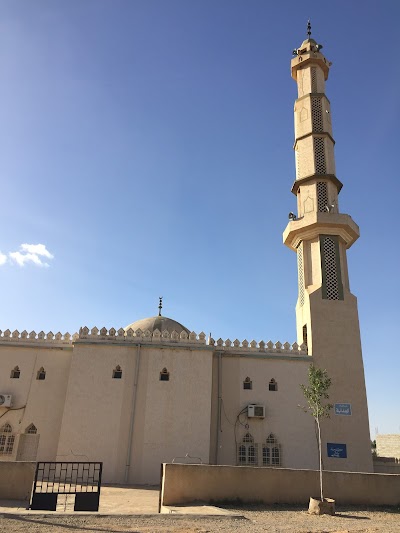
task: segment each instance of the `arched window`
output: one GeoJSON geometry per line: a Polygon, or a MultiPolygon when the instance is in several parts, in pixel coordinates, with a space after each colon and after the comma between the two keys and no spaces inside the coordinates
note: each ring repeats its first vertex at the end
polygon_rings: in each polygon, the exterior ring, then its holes
{"type": "Polygon", "coordinates": [[[121,379],[122,377],[122,370],[120,366],[118,364],[113,371],[113,376],[112,374],[113,379],[121,379]]]}
{"type": "Polygon", "coordinates": [[[15,435],[12,434],[12,428],[10,424],[6,423],[0,429],[0,455],[12,455],[15,439],[15,435]]]}
{"type": "Polygon", "coordinates": [[[160,372],[160,381],[169,381],[169,373],[167,369],[166,368],[162,368],[164,369],[160,372]]]}
{"type": "Polygon", "coordinates": [[[252,382],[250,378],[251,377],[246,377],[243,383],[243,389],[250,390],[252,389],[252,382]]]}
{"type": "Polygon", "coordinates": [[[281,466],[281,460],[282,462],[281,453],[281,447],[278,441],[275,436],[271,433],[266,440],[265,444],[263,446],[263,466],[281,466]]]}
{"type": "Polygon", "coordinates": [[[20,377],[20,370],[18,366],[15,366],[11,373],[10,377],[15,379],[19,379],[20,377]]]}
{"type": "Polygon", "coordinates": [[[269,391],[277,391],[278,389],[278,385],[274,378],[272,378],[269,383],[269,391]]]}
{"type": "Polygon", "coordinates": [[[258,462],[258,445],[254,443],[254,439],[250,433],[246,433],[243,438],[237,449],[237,465],[257,466],[258,462]]]}
{"type": "Polygon", "coordinates": [[[28,434],[37,434],[37,430],[36,426],[32,423],[26,428],[25,433],[28,434]]]}
{"type": "Polygon", "coordinates": [[[46,372],[42,366],[39,370],[38,370],[36,379],[39,380],[45,380],[46,376],[46,372]]]}

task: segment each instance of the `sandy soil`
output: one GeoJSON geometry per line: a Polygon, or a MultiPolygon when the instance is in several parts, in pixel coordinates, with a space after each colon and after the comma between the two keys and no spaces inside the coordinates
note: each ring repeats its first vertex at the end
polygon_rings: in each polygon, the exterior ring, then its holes
{"type": "Polygon", "coordinates": [[[179,515],[149,515],[135,516],[63,515],[0,515],[0,531],[6,533],[22,532],[41,533],[99,533],[103,532],[114,533],[165,533],[169,532],[186,533],[236,532],[241,533],[277,532],[314,533],[348,533],[352,532],[365,533],[379,532],[388,533],[400,533],[400,508],[376,509],[338,508],[336,516],[311,516],[303,508],[290,506],[253,506],[249,507],[224,507],[241,515],[245,518],[219,517],[202,517],[179,515]]]}

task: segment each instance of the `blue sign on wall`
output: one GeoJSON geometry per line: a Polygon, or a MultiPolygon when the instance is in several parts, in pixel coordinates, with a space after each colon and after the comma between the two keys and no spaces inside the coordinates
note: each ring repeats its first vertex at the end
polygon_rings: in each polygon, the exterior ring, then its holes
{"type": "Polygon", "coordinates": [[[331,443],[327,443],[327,453],[328,457],[341,458],[347,458],[347,451],[346,444],[331,443]]]}
{"type": "Polygon", "coordinates": [[[352,413],[351,408],[351,404],[347,403],[335,403],[334,408],[335,415],[339,415],[350,416],[352,413]]]}

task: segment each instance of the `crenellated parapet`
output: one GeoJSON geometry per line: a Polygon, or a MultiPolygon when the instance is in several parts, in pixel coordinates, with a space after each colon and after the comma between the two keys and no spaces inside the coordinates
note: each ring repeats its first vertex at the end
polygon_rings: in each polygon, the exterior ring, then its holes
{"type": "Polygon", "coordinates": [[[140,329],[134,330],[130,328],[126,331],[123,327],[119,329],[111,328],[108,330],[104,327],[100,329],[94,326],[91,330],[87,326],[80,328],[78,341],[107,342],[141,343],[156,343],[165,342],[189,344],[206,344],[206,335],[203,331],[197,335],[194,331],[188,334],[185,330],[180,333],[174,331],[170,332],[166,330],[161,332],[157,328],[153,331],[147,330],[143,331],[140,329]]]}
{"type": "Polygon", "coordinates": [[[198,334],[194,332],[188,334],[185,330],[180,333],[174,331],[170,332],[166,330],[162,332],[157,329],[153,331],[147,330],[143,331],[140,329],[136,330],[130,329],[126,330],[121,328],[117,331],[114,327],[109,330],[105,328],[98,329],[97,327],[90,329],[86,327],[80,328],[78,341],[103,342],[119,342],[137,344],[145,344],[149,343],[162,344],[197,345],[205,345],[212,348],[217,351],[232,352],[238,351],[243,352],[262,352],[274,354],[283,354],[293,356],[303,356],[308,354],[307,347],[304,343],[300,347],[296,342],[292,344],[286,342],[283,344],[280,342],[249,341],[245,340],[241,341],[236,338],[233,342],[229,339],[224,340],[220,338],[217,341],[210,337],[206,340],[206,335],[203,331],[198,334]]]}
{"type": "Polygon", "coordinates": [[[0,344],[42,345],[55,347],[69,345],[82,342],[125,344],[140,344],[194,346],[203,346],[207,349],[229,353],[239,352],[244,353],[253,353],[260,352],[268,354],[278,354],[292,356],[304,356],[308,353],[306,344],[299,346],[296,342],[292,344],[288,343],[256,341],[221,339],[215,340],[209,336],[207,340],[205,332],[196,333],[183,331],[179,333],[175,331],[170,332],[166,330],[161,332],[157,328],[153,331],[139,329],[135,330],[131,329],[100,328],[94,327],[90,330],[87,326],[80,328],[79,332],[72,335],[68,333],[38,332],[33,331],[29,333],[25,330],[21,333],[17,330],[11,332],[8,328],[5,332],[0,331],[0,344]]]}
{"type": "Polygon", "coordinates": [[[220,338],[216,341],[210,337],[208,344],[216,347],[217,350],[230,351],[236,350],[254,352],[263,352],[275,354],[284,354],[294,356],[303,356],[308,354],[307,346],[303,344],[299,346],[296,342],[292,344],[288,342],[282,343],[278,341],[274,343],[271,340],[267,342],[261,340],[258,342],[254,340],[250,341],[250,342],[246,340],[240,341],[236,338],[233,342],[230,339],[224,340],[220,338]]]}
{"type": "Polygon", "coordinates": [[[25,330],[21,332],[17,330],[11,331],[8,329],[3,332],[0,329],[0,343],[12,343],[17,342],[21,344],[35,344],[46,343],[54,345],[71,345],[80,336],[76,333],[72,335],[67,332],[63,334],[60,331],[55,334],[51,331],[47,333],[43,331],[38,332],[32,331],[29,333],[25,330]]]}

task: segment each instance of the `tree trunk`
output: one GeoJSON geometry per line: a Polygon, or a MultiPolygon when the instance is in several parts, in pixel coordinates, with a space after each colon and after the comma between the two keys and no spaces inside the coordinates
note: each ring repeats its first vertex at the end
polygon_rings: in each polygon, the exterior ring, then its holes
{"type": "Polygon", "coordinates": [[[322,466],[322,458],[321,437],[321,432],[319,420],[317,417],[316,420],[318,431],[318,437],[319,457],[319,462],[320,486],[321,502],[323,502],[323,487],[322,466]]]}

